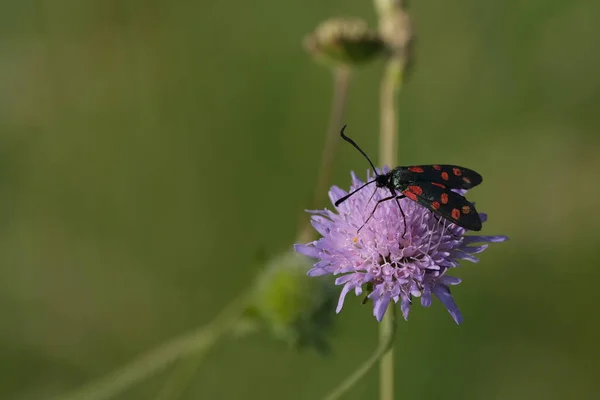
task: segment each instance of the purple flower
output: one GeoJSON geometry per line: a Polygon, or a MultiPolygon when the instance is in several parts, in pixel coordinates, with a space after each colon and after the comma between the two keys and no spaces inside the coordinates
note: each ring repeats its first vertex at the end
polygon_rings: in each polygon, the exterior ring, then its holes
{"type": "MultiPolygon", "coordinates": [[[[296,244],[295,251],[319,260],[307,274],[312,277],[330,274],[339,275],[335,283],[343,286],[339,299],[336,312],[341,312],[346,294],[352,290],[359,296],[367,284],[371,291],[368,296],[373,302],[373,313],[377,320],[381,321],[390,301],[399,302],[403,316],[407,320],[413,297],[421,297],[421,304],[426,307],[430,306],[433,294],[441,301],[457,324],[461,323],[462,317],[448,286],[460,284],[461,279],[447,275],[447,271],[458,266],[458,260],[478,261],[475,255],[485,250],[488,245],[480,242],[502,242],[509,239],[505,236],[464,236],[466,230],[438,217],[422,206],[406,198],[400,200],[405,219],[395,201],[382,202],[366,225],[358,232],[373,210],[376,201],[390,195],[386,188],[375,189],[375,185],[370,185],[351,197],[337,208],[338,213],[327,210],[310,211],[313,227],[321,234],[321,238],[305,245],[296,244]]],[[[332,203],[348,193],[335,186],[328,192],[332,203]]],[[[352,173],[352,191],[364,184],[352,173]]],[[[487,218],[486,214],[480,213],[483,223],[487,218]]],[[[372,178],[368,172],[367,181],[372,178]]]]}

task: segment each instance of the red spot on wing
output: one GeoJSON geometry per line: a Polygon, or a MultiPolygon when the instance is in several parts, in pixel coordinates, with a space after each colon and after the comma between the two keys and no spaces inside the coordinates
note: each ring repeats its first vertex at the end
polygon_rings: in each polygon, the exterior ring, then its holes
{"type": "Polygon", "coordinates": [[[440,169],[441,171],[441,166],[439,165],[433,165],[433,167],[434,169],[439,171],[440,169]]]}
{"type": "Polygon", "coordinates": [[[416,194],[417,195],[421,195],[423,192],[422,188],[418,186],[412,185],[410,186],[408,186],[408,190],[416,194]]]}
{"type": "Polygon", "coordinates": [[[431,182],[431,184],[445,189],[447,187],[444,185],[439,183],[433,182],[431,182]]]}
{"type": "Polygon", "coordinates": [[[460,176],[462,175],[462,171],[460,169],[455,167],[454,169],[453,167],[453,174],[456,176],[460,176]]]}
{"type": "Polygon", "coordinates": [[[417,200],[417,195],[409,190],[406,190],[402,192],[406,197],[416,202],[417,200]]]}
{"type": "Polygon", "coordinates": [[[458,220],[460,217],[461,213],[459,209],[454,208],[451,213],[452,218],[455,218],[453,219],[458,220]]]}
{"type": "Polygon", "coordinates": [[[449,178],[449,176],[447,172],[443,172],[442,171],[441,176],[443,180],[448,180],[449,178]]]}
{"type": "Polygon", "coordinates": [[[416,166],[412,166],[414,167],[408,167],[409,171],[417,173],[421,173],[425,171],[420,167],[416,166]]]}
{"type": "Polygon", "coordinates": [[[447,204],[449,200],[448,197],[449,196],[445,193],[444,192],[441,196],[441,200],[442,204],[447,204]]]}
{"type": "Polygon", "coordinates": [[[463,214],[467,214],[470,213],[471,209],[470,207],[465,205],[461,209],[463,214]]]}
{"type": "Polygon", "coordinates": [[[470,184],[471,182],[471,180],[469,178],[465,177],[463,177],[463,179],[465,182],[470,184]]]}
{"type": "Polygon", "coordinates": [[[432,208],[436,210],[438,210],[440,207],[440,203],[436,201],[435,201],[431,203],[432,208]]]}

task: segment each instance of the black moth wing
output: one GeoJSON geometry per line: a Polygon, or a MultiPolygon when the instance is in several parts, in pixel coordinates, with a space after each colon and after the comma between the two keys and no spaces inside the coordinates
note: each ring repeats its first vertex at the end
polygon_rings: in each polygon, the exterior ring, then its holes
{"type": "Polygon", "coordinates": [[[420,182],[413,185],[409,185],[401,192],[408,198],[422,205],[438,215],[463,228],[474,231],[480,231],[482,227],[482,223],[479,214],[474,205],[464,197],[448,189],[429,182],[420,182]]]}
{"type": "Polygon", "coordinates": [[[408,182],[433,182],[441,184],[451,189],[469,189],[482,183],[482,177],[479,173],[467,168],[454,165],[414,165],[416,166],[399,167],[402,179],[408,182]]]}

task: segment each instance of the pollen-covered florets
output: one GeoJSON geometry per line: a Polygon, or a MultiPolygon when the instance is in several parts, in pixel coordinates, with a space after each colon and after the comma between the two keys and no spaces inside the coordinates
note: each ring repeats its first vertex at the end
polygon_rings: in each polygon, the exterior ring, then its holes
{"type": "MultiPolygon", "coordinates": [[[[403,315],[407,320],[413,297],[421,297],[421,304],[427,307],[432,303],[432,293],[442,302],[457,323],[461,323],[462,317],[451,295],[449,286],[459,284],[461,279],[447,275],[447,271],[458,266],[458,260],[479,261],[474,255],[486,249],[488,244],[475,245],[482,242],[501,242],[508,239],[504,236],[464,236],[466,230],[438,217],[422,206],[406,198],[399,200],[403,213],[394,200],[380,203],[370,220],[363,226],[371,214],[377,201],[389,196],[389,190],[369,185],[338,206],[337,213],[327,210],[312,211],[312,226],[323,236],[319,239],[307,244],[299,244],[295,246],[296,251],[319,260],[309,272],[309,276],[340,275],[335,281],[336,285],[343,285],[336,312],[341,311],[346,294],[352,290],[359,296],[368,283],[373,290],[367,297],[373,301],[373,314],[380,322],[391,301],[400,304],[403,315]]],[[[348,193],[335,186],[328,192],[332,203],[348,193]]],[[[352,172],[352,191],[364,184],[352,172]]],[[[487,215],[480,212],[481,221],[485,222],[487,215]]],[[[368,172],[367,181],[373,179],[368,172]]]]}

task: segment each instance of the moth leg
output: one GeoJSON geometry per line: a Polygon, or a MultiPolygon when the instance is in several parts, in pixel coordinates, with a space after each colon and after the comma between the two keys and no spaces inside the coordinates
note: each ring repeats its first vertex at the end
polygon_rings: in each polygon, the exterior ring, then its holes
{"type": "Polygon", "coordinates": [[[406,217],[400,204],[399,200],[406,197],[407,196],[403,195],[396,196],[395,192],[393,192],[394,195],[399,208],[403,217],[404,229],[404,231],[402,236],[403,240],[405,235],[406,235],[407,229],[406,221],[406,217]]]}
{"type": "Polygon", "coordinates": [[[375,206],[373,210],[367,219],[363,224],[357,231],[357,235],[359,233],[361,229],[365,226],[372,217],[377,208],[380,203],[394,199],[395,198],[396,198],[395,192],[393,195],[379,200],[377,201],[375,206]]]}

